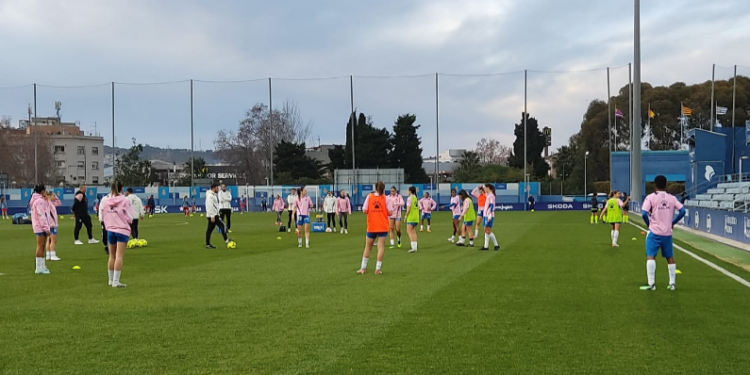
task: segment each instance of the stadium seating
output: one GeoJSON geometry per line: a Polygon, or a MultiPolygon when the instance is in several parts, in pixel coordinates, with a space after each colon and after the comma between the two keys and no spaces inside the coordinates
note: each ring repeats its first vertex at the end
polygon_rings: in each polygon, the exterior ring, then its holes
{"type": "Polygon", "coordinates": [[[706,193],[697,195],[692,199],[688,200],[685,205],[691,207],[717,209],[742,212],[746,212],[750,211],[750,182],[719,183],[716,188],[708,189],[706,193]]]}

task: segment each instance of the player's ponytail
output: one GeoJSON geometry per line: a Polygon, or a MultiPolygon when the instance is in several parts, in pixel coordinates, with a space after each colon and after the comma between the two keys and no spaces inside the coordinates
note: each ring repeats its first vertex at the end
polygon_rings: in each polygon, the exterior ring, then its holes
{"type": "Polygon", "coordinates": [[[378,194],[382,196],[383,195],[385,194],[385,185],[383,181],[378,181],[375,185],[375,189],[378,194]]]}
{"type": "Polygon", "coordinates": [[[44,193],[46,189],[45,185],[41,184],[37,185],[35,185],[34,189],[34,193],[41,194],[43,191],[44,193]]]}
{"type": "Polygon", "coordinates": [[[416,194],[416,187],[412,186],[411,185],[408,189],[411,194],[415,196],[416,196],[417,192],[416,194]]]}
{"type": "Polygon", "coordinates": [[[123,183],[117,180],[112,183],[110,192],[112,196],[116,196],[122,194],[123,188],[123,183]]]}
{"type": "Polygon", "coordinates": [[[458,194],[461,198],[463,202],[464,201],[469,198],[469,197],[466,191],[462,189],[458,194]]]}
{"type": "Polygon", "coordinates": [[[490,191],[492,195],[496,195],[496,190],[494,185],[487,183],[489,184],[485,184],[485,187],[490,191]]]}

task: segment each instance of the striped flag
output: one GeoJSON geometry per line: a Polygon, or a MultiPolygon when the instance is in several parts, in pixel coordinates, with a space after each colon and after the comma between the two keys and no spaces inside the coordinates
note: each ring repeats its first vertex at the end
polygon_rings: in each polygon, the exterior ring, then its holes
{"type": "Polygon", "coordinates": [[[716,109],[716,114],[719,115],[726,115],[728,111],[728,109],[727,107],[723,107],[717,106],[716,109]]]}
{"type": "Polygon", "coordinates": [[[688,107],[682,106],[682,115],[687,117],[692,116],[692,109],[688,107]]]}
{"type": "Polygon", "coordinates": [[[619,109],[616,108],[615,115],[615,116],[620,118],[624,118],[624,116],[623,112],[619,109]]]}

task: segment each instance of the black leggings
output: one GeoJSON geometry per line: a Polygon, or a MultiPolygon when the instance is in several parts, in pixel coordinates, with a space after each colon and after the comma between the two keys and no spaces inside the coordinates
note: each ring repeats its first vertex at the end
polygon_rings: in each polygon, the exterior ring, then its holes
{"type": "Polygon", "coordinates": [[[93,239],[92,228],[92,223],[91,218],[89,214],[82,214],[80,215],[76,214],[76,223],[74,233],[74,237],[76,241],[79,240],[80,231],[84,225],[87,231],[88,237],[89,239],[93,239]]]}
{"type": "Polygon", "coordinates": [[[221,220],[226,222],[226,226],[227,230],[231,229],[231,221],[232,209],[220,209],[220,216],[221,220]]]}
{"type": "Polygon", "coordinates": [[[139,219],[133,219],[133,220],[130,226],[131,228],[131,237],[134,239],[138,239],[139,237],[139,219]]]}
{"type": "Polygon", "coordinates": [[[288,213],[288,223],[287,228],[291,229],[292,228],[292,224],[293,220],[295,225],[296,225],[296,219],[297,221],[296,213],[293,218],[293,215],[291,210],[289,210],[288,213]]]}
{"type": "Polygon", "coordinates": [[[336,217],[335,219],[336,214],[334,213],[327,213],[327,226],[330,228],[336,228],[336,217]]]}
{"type": "Polygon", "coordinates": [[[103,243],[105,250],[109,251],[108,250],[108,233],[105,226],[104,222],[101,222],[101,232],[102,240],[101,242],[103,243]]]}
{"type": "Polygon", "coordinates": [[[348,230],[348,215],[350,214],[346,213],[342,212],[343,213],[339,213],[339,224],[340,228],[348,230]]]}
{"type": "Polygon", "coordinates": [[[227,230],[225,230],[225,226],[223,222],[217,215],[212,223],[211,218],[207,218],[208,222],[208,227],[206,233],[206,246],[210,245],[211,236],[214,230],[218,227],[223,237],[225,242],[228,240],[227,234],[227,230]]]}

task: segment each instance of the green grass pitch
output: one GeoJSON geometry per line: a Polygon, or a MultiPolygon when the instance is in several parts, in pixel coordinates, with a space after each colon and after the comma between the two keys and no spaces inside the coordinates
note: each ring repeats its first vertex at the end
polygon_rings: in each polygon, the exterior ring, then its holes
{"type": "MultiPolygon", "coordinates": [[[[0,363],[0,374],[565,374],[746,374],[750,365],[750,289],[680,252],[675,252],[679,269],[676,292],[667,291],[667,268],[664,260],[657,260],[657,292],[639,291],[645,280],[644,238],[635,227],[624,225],[618,250],[609,247],[609,226],[589,224],[589,213],[535,213],[498,213],[495,231],[503,248],[498,253],[449,245],[450,219],[446,213],[434,214],[432,233],[419,233],[419,253],[407,255],[406,248],[387,250],[381,277],[374,275],[374,255],[367,275],[356,275],[364,243],[364,215],[352,215],[349,235],[321,233],[312,235],[312,249],[297,249],[294,233],[276,233],[275,214],[233,215],[236,250],[219,246],[220,236],[214,233],[215,250],[204,250],[205,219],[163,215],[141,222],[141,236],[149,241],[148,248],[128,250],[122,278],[128,289],[107,288],[106,257],[100,245],[72,245],[72,221],[66,217],[60,229],[59,262],[48,262],[52,275],[33,275],[34,237],[29,226],[12,226],[9,221],[0,222],[0,363]]],[[[747,279],[750,274],[697,250],[698,254],[747,279]]]]}

